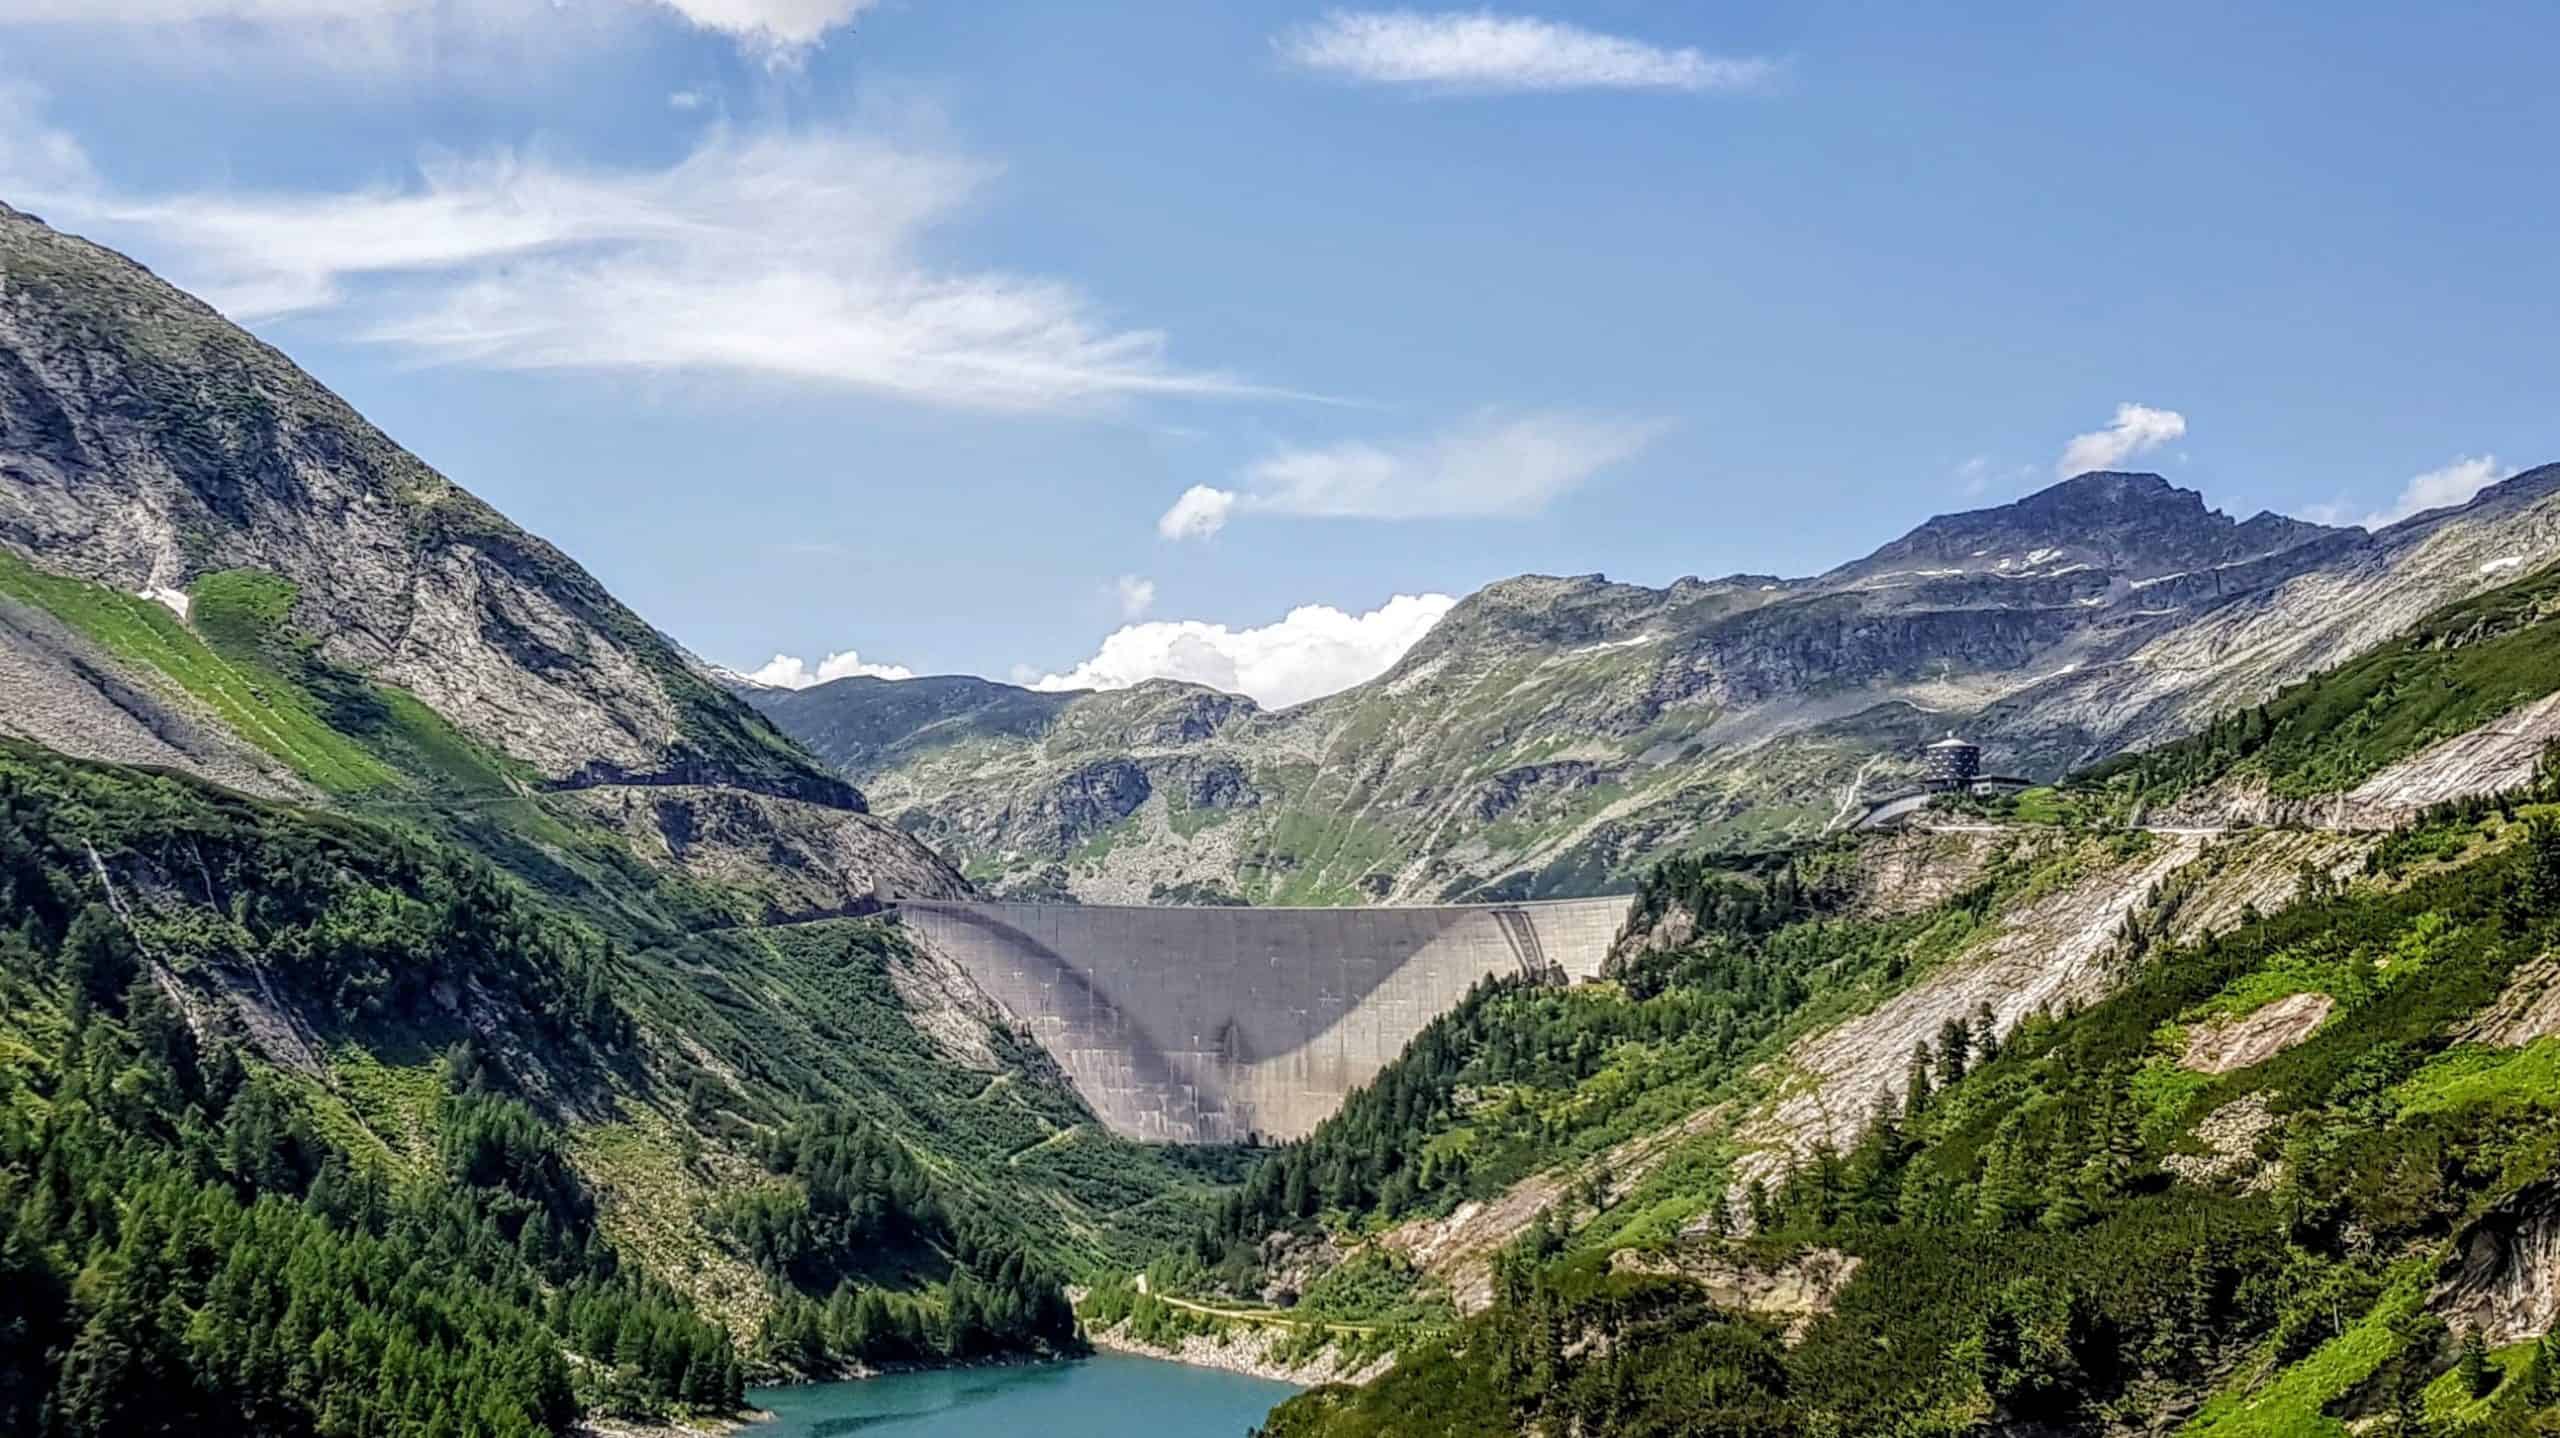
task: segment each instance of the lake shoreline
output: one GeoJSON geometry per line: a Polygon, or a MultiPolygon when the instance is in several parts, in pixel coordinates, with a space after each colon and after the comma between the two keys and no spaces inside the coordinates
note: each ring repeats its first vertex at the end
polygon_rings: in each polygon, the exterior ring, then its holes
{"type": "Polygon", "coordinates": [[[1088,1341],[1098,1350],[1220,1371],[1307,1389],[1333,1383],[1366,1384],[1393,1368],[1393,1355],[1382,1356],[1354,1370],[1345,1371],[1335,1350],[1327,1347],[1314,1361],[1292,1364],[1273,1359],[1270,1348],[1285,1335],[1273,1328],[1250,1326],[1227,1328],[1214,1335],[1192,1334],[1185,1337],[1178,1349],[1168,1349],[1147,1344],[1128,1334],[1128,1319],[1106,1330],[1087,1330],[1088,1341]]]}
{"type": "Polygon", "coordinates": [[[1011,1354],[953,1362],[929,1362],[895,1363],[875,1366],[856,1362],[821,1375],[802,1374],[754,1379],[748,1385],[750,1390],[777,1391],[841,1383],[856,1383],[942,1372],[961,1372],[1065,1364],[1082,1361],[1100,1350],[1098,1345],[1089,1353],[1011,1354]]]}
{"type": "Polygon", "coordinates": [[[1127,1354],[1104,1349],[1085,1360],[946,1368],[869,1379],[750,1390],[749,1401],[771,1415],[742,1438],[804,1438],[859,1430],[883,1438],[1010,1438],[1029,1432],[1048,1438],[1127,1438],[1133,1417],[1146,1420],[1151,1438],[1242,1438],[1299,1389],[1296,1384],[1168,1361],[1158,1354],[1127,1354]]]}

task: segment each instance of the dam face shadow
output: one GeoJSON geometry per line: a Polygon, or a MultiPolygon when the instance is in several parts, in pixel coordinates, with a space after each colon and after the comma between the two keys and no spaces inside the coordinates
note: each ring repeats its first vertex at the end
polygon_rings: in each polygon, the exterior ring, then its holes
{"type": "Polygon", "coordinates": [[[1130,907],[960,901],[900,901],[896,911],[916,941],[957,964],[1045,1047],[1110,1129],[1135,1139],[1195,1143],[1302,1137],[1394,1058],[1420,1029],[1490,975],[1595,978],[1631,907],[1631,897],[1513,904],[1322,909],[1130,907]]]}

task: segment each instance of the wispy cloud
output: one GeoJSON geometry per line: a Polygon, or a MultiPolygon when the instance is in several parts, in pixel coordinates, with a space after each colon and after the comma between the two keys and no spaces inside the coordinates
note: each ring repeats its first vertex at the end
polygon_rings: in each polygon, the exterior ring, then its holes
{"type": "Polygon", "coordinates": [[[790,59],[874,6],[878,0],[660,0],[699,27],[728,34],[773,59],[790,59]]]}
{"type": "Polygon", "coordinates": [[[2079,435],[2070,440],[2056,465],[2057,477],[2067,478],[2091,471],[2108,470],[2132,457],[2184,436],[2188,425],[2184,417],[2177,412],[2134,403],[2119,404],[2112,423],[2101,429],[2079,435]]]}
{"type": "Polygon", "coordinates": [[[1115,592],[1123,618],[1130,620],[1138,619],[1153,609],[1157,595],[1157,588],[1153,580],[1135,575],[1122,575],[1115,582],[1115,592]]]}
{"type": "Polygon", "coordinates": [[[1198,621],[1162,621],[1128,625],[1105,638],[1095,655],[1065,672],[1023,678],[1042,690],[1119,689],[1154,679],[1182,680],[1249,696],[1268,707],[1284,707],[1339,691],[1383,673],[1421,639],[1457,601],[1446,594],[1398,595],[1374,611],[1355,615],[1330,606],[1302,606],[1271,625],[1239,629],[1198,621]]]}
{"type": "Polygon", "coordinates": [[[1158,520],[1158,535],[1169,540],[1206,538],[1223,529],[1239,498],[1234,492],[1205,485],[1195,485],[1188,488],[1158,520]]]}
{"type": "Polygon", "coordinates": [[[2493,455],[2458,458],[2445,466],[2411,477],[2391,506],[2367,515],[2361,522],[2366,529],[2378,529],[2432,510],[2467,503],[2486,487],[2502,478],[2504,471],[2499,459],[2493,455]]]}
{"type": "Polygon", "coordinates": [[[1239,511],[1336,518],[1527,517],[1541,513],[1551,500],[1646,448],[1669,428],[1664,422],[1558,413],[1483,416],[1436,436],[1387,444],[1357,442],[1279,453],[1248,468],[1234,489],[1194,485],[1158,520],[1158,531],[1167,539],[1205,538],[1218,532],[1239,511]]]}
{"type": "Polygon", "coordinates": [[[856,650],[827,654],[814,665],[799,657],[778,654],[765,664],[747,673],[745,677],[759,684],[796,690],[847,677],[865,676],[891,680],[905,680],[915,677],[913,671],[904,666],[866,662],[856,650]]]}
{"type": "Polygon", "coordinates": [[[1291,64],[1364,82],[1463,93],[1540,92],[1603,89],[1691,92],[1744,91],[1763,87],[1777,74],[1777,64],[1764,58],[1712,56],[1693,48],[1669,48],[1533,17],[1500,15],[1489,11],[1337,11],[1276,39],[1277,51],[1291,64]]]}
{"type": "Polygon", "coordinates": [[[672,15],[700,29],[729,36],[743,49],[773,64],[788,64],[874,6],[878,0],[603,0],[576,6],[520,0],[0,0],[0,24],[145,28],[166,33],[171,26],[201,31],[196,39],[209,42],[248,40],[275,55],[321,60],[426,58],[433,47],[417,42],[493,30],[521,33],[527,24],[553,19],[591,20],[594,14],[564,15],[568,11],[672,15]]]}
{"type": "Polygon", "coordinates": [[[358,337],[407,349],[430,361],[512,370],[574,369],[720,372],[830,384],[962,407],[1048,411],[1132,396],[1264,393],[1229,375],[1175,365],[1160,331],[1117,326],[1061,279],[937,266],[930,254],[933,232],[983,192],[994,166],[840,132],[746,134],[715,125],[692,154],[664,170],[609,170],[512,150],[428,161],[409,183],[330,193],[223,191],[141,196],[102,184],[69,138],[41,128],[24,92],[0,93],[0,185],[56,222],[103,232],[240,320],[328,312],[358,337]]]}

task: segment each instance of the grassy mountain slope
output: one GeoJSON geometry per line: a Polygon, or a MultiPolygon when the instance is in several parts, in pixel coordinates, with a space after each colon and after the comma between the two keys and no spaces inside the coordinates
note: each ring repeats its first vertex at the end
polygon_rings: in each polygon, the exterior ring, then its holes
{"type": "Polygon", "coordinates": [[[2560,558],[2560,467],[2521,475],[2470,503],[2367,535],[2263,516],[2237,523],[2153,475],[2086,475],[2010,505],[1932,520],[1867,558],[1809,580],[1745,576],[1652,589],[1591,577],[1510,579],[1467,599],[1386,676],[1279,714],[1190,686],[1159,684],[1114,694],[1036,695],[973,681],[934,681],[933,697],[880,681],[842,681],[799,693],[750,690],[749,699],[871,791],[881,811],[997,889],[1115,901],[1338,903],[1559,895],[1632,888],[1655,855],[1679,848],[1751,849],[1818,833],[1861,781],[1878,790],[1909,780],[1913,750],[1952,725],[1983,742],[1992,768],[2047,779],[2122,749],[2172,738],[2381,643],[2426,613],[2560,558]]]}
{"type": "Polygon", "coordinates": [[[283,357],[124,259],[0,208],[0,802],[16,862],[0,971],[0,1264],[42,1298],[0,1316],[0,1402],[79,1431],[123,1431],[91,1411],[113,1385],[89,1374],[148,1308],[150,1342],[116,1354],[115,1384],[172,1383],[211,1430],[285,1432],[557,1431],[574,1411],[645,1413],[730,1402],[744,1364],[786,1371],[1054,1350],[1073,1342],[1058,1284],[1185,1230],[1223,1161],[1120,1144],[960,973],[914,953],[875,913],[875,890],[957,895],[967,884],[556,552],[407,455],[283,357]],[[278,1382],[272,1353],[239,1358],[198,1330],[271,1328],[270,1297],[369,1346],[278,1382]],[[281,1247],[331,1252],[351,1268],[265,1279],[255,1302],[224,1287],[281,1247]],[[368,1276],[423,1262],[452,1279],[398,1313],[368,1276]],[[464,1367],[489,1379],[455,1407],[434,1397],[464,1367]],[[389,1362],[399,1380],[362,1392],[351,1375],[389,1362]],[[290,1130],[278,1166],[247,1152],[290,1130]]]}
{"type": "Polygon", "coordinates": [[[76,755],[181,767],[256,792],[402,815],[496,847],[511,868],[565,867],[593,886],[614,849],[681,878],[726,891],[736,919],[862,912],[874,885],[948,894],[961,886],[931,855],[867,816],[858,790],[818,765],[564,556],[407,454],[288,360],[126,259],[0,207],[0,667],[14,687],[0,729],[76,755]]]}
{"type": "Polygon", "coordinates": [[[326,661],[408,689],[466,733],[518,756],[549,781],[708,777],[764,792],[842,799],[845,790],[696,672],[678,649],[616,602],[579,566],[408,455],[289,361],[125,258],[0,207],[0,432],[7,434],[8,484],[0,493],[0,538],[58,572],[132,591],[181,589],[213,572],[254,572],[288,584],[273,622],[290,618],[326,661]]]}

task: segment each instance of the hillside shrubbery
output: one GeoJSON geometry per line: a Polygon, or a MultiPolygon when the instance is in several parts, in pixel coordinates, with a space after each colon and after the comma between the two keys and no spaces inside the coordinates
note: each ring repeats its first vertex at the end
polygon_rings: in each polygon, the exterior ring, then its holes
{"type": "Polygon", "coordinates": [[[2200,1432],[2335,1432],[2338,1411],[2382,1412],[2393,1433],[2525,1433],[2560,1387],[2502,1382],[2475,1352],[2469,1378],[2442,1379],[2468,1347],[2415,1300],[2460,1234],[2560,1165],[2560,1101],[2534,1087],[2531,1066],[2458,1041],[2468,1019],[2496,998],[2518,963],[2560,944],[2560,828],[2541,818],[2509,826],[2491,814],[2470,863],[2413,876],[2396,888],[2331,892],[2202,944],[2158,951],[2120,994],[2082,1013],[2033,1019],[1985,1046],[1968,1031],[1914,1055],[1920,1098],[1879,1111],[1853,1152],[1816,1152],[1777,1187],[1715,1211],[1689,1243],[1750,1265],[1832,1250],[1863,1261],[1832,1312],[1790,1349],[1764,1320],[1704,1304],[1690,1285],[1608,1272],[1605,1247],[1535,1233],[1500,1265],[1497,1305],[1366,1391],[1322,1390],[1278,1410],[1272,1436],[1567,1431],[1648,1434],[1856,1432],[1967,1433],[2021,1425],[2095,1433],[2205,1403],[2200,1432]],[[2337,1007],[2311,1039],[2234,1073],[2197,1075],[2177,1066],[2181,1027],[2308,983],[2327,984],[2337,1007]],[[2221,1153],[2194,1136],[2202,1118],[2263,1105],[2270,1119],[2252,1147],[2221,1153]]]}

